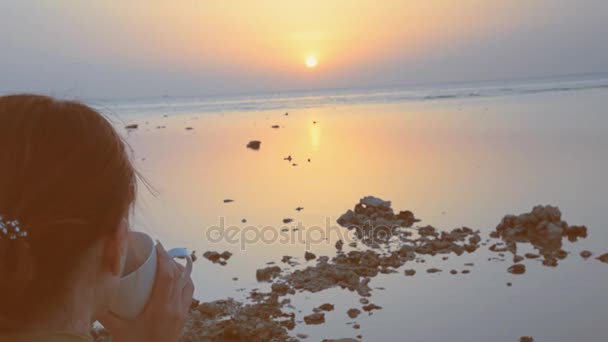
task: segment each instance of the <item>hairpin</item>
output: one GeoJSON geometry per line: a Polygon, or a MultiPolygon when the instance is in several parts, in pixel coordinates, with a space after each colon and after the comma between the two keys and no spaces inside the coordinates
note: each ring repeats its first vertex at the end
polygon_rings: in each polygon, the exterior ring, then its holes
{"type": "Polygon", "coordinates": [[[15,240],[21,238],[25,238],[29,235],[27,231],[23,230],[18,220],[5,220],[1,214],[0,216],[0,240],[2,239],[15,240]]]}

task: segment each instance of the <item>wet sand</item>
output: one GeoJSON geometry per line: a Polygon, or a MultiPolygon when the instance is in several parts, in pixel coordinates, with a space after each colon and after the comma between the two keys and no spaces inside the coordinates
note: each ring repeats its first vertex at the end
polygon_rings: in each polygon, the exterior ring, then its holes
{"type": "MultiPolygon", "coordinates": [[[[381,273],[369,280],[370,302],[383,308],[365,313],[357,291],[332,287],[313,293],[306,291],[284,296],[292,301],[281,310],[292,315],[295,327],[287,332],[293,337],[304,333],[311,342],[328,338],[353,338],[360,334],[363,340],[410,341],[517,341],[522,336],[532,336],[537,341],[605,341],[608,329],[602,322],[608,302],[605,292],[608,266],[594,258],[608,251],[608,232],[603,214],[606,210],[608,159],[603,157],[608,146],[608,120],[605,116],[607,90],[597,90],[494,98],[313,108],[262,112],[224,113],[196,113],[167,116],[123,115],[117,123],[134,151],[137,167],[158,193],[154,196],[141,187],[134,225],[162,239],[167,246],[184,246],[197,251],[199,258],[195,266],[196,297],[203,303],[230,297],[245,303],[253,288],[264,294],[271,292],[271,282],[258,282],[255,271],[273,262],[286,273],[318,264],[318,260],[304,260],[307,248],[318,257],[336,258],[336,244],[339,237],[344,240],[343,253],[368,249],[363,243],[350,247],[347,230],[335,221],[367,194],[390,200],[395,211],[410,210],[421,220],[416,226],[432,225],[443,231],[465,226],[479,232],[483,243],[506,215],[526,213],[539,204],[557,205],[569,223],[588,227],[588,237],[573,243],[565,239],[562,248],[570,254],[555,267],[548,267],[539,260],[525,258],[526,273],[519,275],[508,273],[513,256],[489,250],[492,244],[482,245],[473,253],[423,256],[424,262],[409,259],[393,273],[381,273]],[[232,225],[259,233],[266,225],[293,238],[286,242],[229,243],[225,239],[214,244],[206,234],[223,220],[225,227],[232,225]],[[324,324],[306,324],[305,319],[324,303],[334,304],[335,310],[324,312],[324,324]],[[202,257],[204,251],[232,252],[224,267],[202,257]],[[327,223],[335,227],[326,241],[311,233],[327,223]],[[364,312],[352,320],[346,312],[353,307],[364,312]],[[577,254],[585,249],[595,254],[586,261],[577,254]],[[292,266],[280,261],[286,255],[299,264],[292,266]],[[257,150],[245,147],[251,141],[262,142],[257,150]],[[415,276],[405,277],[404,269],[415,269],[415,276]],[[125,131],[126,124],[139,124],[137,129],[125,131]],[[426,273],[431,268],[441,269],[439,273],[426,273]]],[[[534,253],[523,248],[519,254],[534,253]]]]}

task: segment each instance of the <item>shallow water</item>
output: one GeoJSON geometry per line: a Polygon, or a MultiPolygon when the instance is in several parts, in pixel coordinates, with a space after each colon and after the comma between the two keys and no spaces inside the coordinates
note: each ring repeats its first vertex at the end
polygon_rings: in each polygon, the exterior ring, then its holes
{"type": "Polygon", "coordinates": [[[318,255],[334,256],[336,235],[345,231],[334,223],[337,217],[355,205],[362,196],[373,195],[392,201],[395,211],[410,209],[423,222],[445,230],[465,226],[481,230],[484,239],[506,214],[525,213],[538,204],[558,205],[569,224],[585,224],[589,229],[589,238],[563,247],[572,254],[555,268],[544,267],[537,260],[526,260],[527,274],[517,276],[505,272],[511,262],[491,262],[486,259],[495,255],[482,246],[476,253],[444,259],[426,257],[426,264],[410,263],[394,274],[373,277],[370,286],[375,289],[369,301],[384,307],[370,316],[365,312],[355,320],[347,319],[346,310],[360,307],[358,294],[336,288],[314,294],[298,293],[293,298],[298,320],[325,301],[337,305],[335,310],[326,314],[326,323],[315,327],[299,323],[292,333],[306,333],[310,340],[362,336],[365,341],[515,341],[526,334],[538,341],[608,341],[608,326],[603,322],[608,306],[608,266],[592,258],[585,262],[577,253],[586,248],[598,255],[608,251],[608,231],[604,217],[607,210],[608,138],[608,88],[575,91],[423,102],[400,102],[328,106],[286,110],[213,113],[122,115],[117,108],[120,130],[127,123],[139,123],[139,129],[124,134],[134,151],[137,167],[154,188],[154,195],[141,185],[133,226],[157,236],[167,247],[184,246],[197,251],[199,257],[205,250],[230,251],[234,254],[225,267],[200,259],[195,265],[196,297],[203,301],[232,297],[243,299],[251,288],[268,288],[255,280],[255,270],[272,261],[279,263],[283,255],[299,256],[301,264],[307,246],[318,255]],[[241,242],[266,226],[269,239],[283,227],[282,218],[292,218],[303,226],[302,238],[286,242],[260,240],[248,243],[210,242],[206,233],[223,218],[226,224],[245,228],[241,242]],[[449,269],[463,269],[466,262],[475,262],[470,274],[449,275],[449,269]],[[251,139],[263,141],[259,152],[244,148],[251,139]],[[328,241],[320,238],[327,221],[334,227],[328,241]],[[403,268],[414,268],[418,271],[415,277],[403,276],[403,268]],[[433,266],[444,270],[439,274],[428,274],[424,271],[433,266]],[[354,320],[362,326],[359,331],[346,324],[354,320]],[[282,160],[291,154],[293,162],[282,160]]]}

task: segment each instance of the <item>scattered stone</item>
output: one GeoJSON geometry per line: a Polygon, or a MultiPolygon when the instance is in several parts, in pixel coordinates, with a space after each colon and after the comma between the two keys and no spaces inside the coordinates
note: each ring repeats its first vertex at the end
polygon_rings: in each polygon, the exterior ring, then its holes
{"type": "Polygon", "coordinates": [[[225,260],[231,259],[230,258],[232,255],[232,253],[228,251],[223,251],[225,252],[221,253],[220,257],[225,260]]]}
{"type": "Polygon", "coordinates": [[[235,201],[232,199],[224,199],[223,202],[226,203],[231,203],[235,201]]]}
{"type": "Polygon", "coordinates": [[[325,322],[325,318],[324,313],[323,313],[317,312],[319,313],[313,313],[309,315],[304,317],[304,320],[307,325],[316,325],[321,324],[325,322]]]}
{"type": "Polygon", "coordinates": [[[527,336],[523,336],[520,338],[520,342],[534,342],[534,341],[533,337],[527,336]]]}
{"type": "Polygon", "coordinates": [[[366,298],[361,298],[360,297],[359,302],[364,305],[369,304],[369,300],[366,298]]]}
{"type": "Polygon", "coordinates": [[[306,261],[312,260],[316,259],[316,255],[313,253],[306,251],[304,256],[306,261]]]}
{"type": "Polygon", "coordinates": [[[540,255],[531,253],[528,253],[524,254],[525,257],[529,259],[535,259],[540,257],[540,255]]]}
{"type": "Polygon", "coordinates": [[[510,273],[519,275],[525,273],[526,269],[525,265],[521,264],[515,264],[510,267],[509,267],[507,271],[510,273]]]}
{"type": "Polygon", "coordinates": [[[325,303],[320,306],[319,307],[320,310],[325,311],[333,311],[334,309],[334,305],[329,303],[325,303]]]}
{"type": "Polygon", "coordinates": [[[282,220],[284,224],[288,224],[292,222],[294,220],[290,218],[285,218],[282,220]]]}
{"type": "Polygon", "coordinates": [[[489,235],[493,238],[499,238],[503,240],[504,246],[499,248],[497,243],[490,247],[490,251],[499,252],[509,251],[516,256],[517,251],[517,243],[529,243],[541,253],[539,253],[543,258],[543,265],[553,267],[557,266],[559,259],[563,259],[567,257],[567,252],[562,249],[562,238],[567,238],[570,242],[574,242],[581,238],[586,238],[588,229],[584,226],[571,226],[566,222],[562,220],[562,215],[558,207],[538,205],[534,207],[531,212],[518,215],[509,215],[505,216],[495,230],[489,235]]]}
{"type": "Polygon", "coordinates": [[[277,125],[273,125],[274,126],[270,126],[272,127],[270,128],[277,129],[281,126],[277,125]]]}
{"type": "Polygon", "coordinates": [[[185,130],[192,130],[195,128],[191,127],[186,127],[185,130]]]}
{"type": "Polygon", "coordinates": [[[290,114],[287,112],[286,111],[284,115],[287,116],[290,114]]]}
{"type": "Polygon", "coordinates": [[[219,261],[221,257],[220,253],[213,251],[206,251],[203,255],[203,257],[214,263],[215,263],[219,261]]]}
{"type": "Polygon", "coordinates": [[[340,251],[342,250],[344,243],[342,240],[338,240],[335,245],[335,248],[340,251]]]}
{"type": "Polygon", "coordinates": [[[267,267],[262,269],[258,269],[256,272],[256,279],[261,282],[264,281],[269,281],[273,278],[277,277],[280,274],[281,270],[279,266],[270,266],[272,267],[267,267]]]}
{"type": "Polygon", "coordinates": [[[294,209],[297,211],[301,211],[305,208],[301,207],[298,207],[294,209]]]}
{"type": "Polygon", "coordinates": [[[520,262],[525,259],[523,258],[525,257],[523,257],[519,255],[514,255],[513,258],[513,262],[516,263],[520,262]]]}
{"type": "Polygon", "coordinates": [[[126,125],[125,128],[125,129],[130,130],[134,130],[138,128],[138,124],[128,124],[130,125],[126,125]]]}
{"type": "Polygon", "coordinates": [[[299,338],[304,339],[308,338],[308,335],[300,333],[299,332],[296,336],[299,338]]]}
{"type": "Polygon", "coordinates": [[[290,162],[292,161],[292,158],[290,154],[288,157],[283,158],[283,160],[286,160],[290,162]]]}
{"type": "Polygon", "coordinates": [[[507,282],[506,284],[509,288],[510,286],[511,288],[512,284],[511,282],[507,282]]]}
{"type": "Polygon", "coordinates": [[[469,274],[470,272],[470,270],[464,269],[466,270],[462,270],[461,273],[464,274],[469,274]]]}
{"type": "Polygon", "coordinates": [[[289,336],[288,331],[295,327],[295,314],[283,313],[282,308],[287,302],[279,302],[276,293],[262,294],[251,292],[255,303],[249,304],[238,303],[232,298],[205,303],[201,303],[193,308],[188,315],[180,341],[189,342],[205,340],[206,341],[250,341],[254,342],[271,341],[286,341],[293,342],[297,340],[289,336]]]}
{"type": "Polygon", "coordinates": [[[360,200],[360,204],[367,206],[378,208],[390,208],[391,206],[391,201],[385,201],[379,198],[372,196],[366,196],[360,200]]]}
{"type": "Polygon", "coordinates": [[[431,269],[427,269],[427,273],[432,273],[430,274],[435,273],[442,272],[442,270],[435,268],[429,268],[431,269]]]}
{"type": "Polygon", "coordinates": [[[246,146],[246,147],[254,150],[258,150],[260,149],[261,141],[253,140],[254,141],[250,141],[246,146]]]}
{"type": "Polygon", "coordinates": [[[197,257],[196,252],[194,249],[191,254],[190,255],[190,256],[192,260],[192,262],[196,262],[198,258],[197,257]]]}
{"type": "Polygon", "coordinates": [[[358,324],[354,324],[353,327],[353,329],[358,329],[356,330],[360,329],[360,325],[358,324]]]}
{"type": "MultiPolygon", "coordinates": [[[[458,228],[448,232],[438,232],[435,228],[430,226],[418,228],[419,240],[410,240],[412,233],[408,228],[418,221],[410,211],[402,211],[396,216],[390,206],[392,202],[371,196],[366,196],[360,200],[353,210],[349,210],[338,218],[337,223],[350,230],[355,230],[356,237],[365,244],[373,248],[378,248],[382,244],[388,244],[396,241],[413,243],[417,246],[416,253],[434,255],[438,253],[453,253],[460,255],[466,251],[470,253],[476,250],[479,245],[468,242],[472,236],[478,236],[480,232],[475,232],[471,229],[466,227],[458,228]]],[[[481,241],[476,238],[472,241],[481,241]]]]}
{"type": "Polygon", "coordinates": [[[364,311],[369,312],[373,310],[379,310],[383,308],[379,306],[372,303],[364,306],[362,308],[364,311]]]}
{"type": "Polygon", "coordinates": [[[474,263],[465,263],[464,266],[469,266],[470,267],[474,266],[474,263]]]}
{"type": "Polygon", "coordinates": [[[450,274],[454,275],[458,274],[458,271],[453,269],[450,271],[450,274]]]}
{"type": "Polygon", "coordinates": [[[274,292],[278,294],[279,295],[286,295],[289,290],[289,285],[288,285],[284,283],[273,283],[271,286],[272,292],[274,292]]]}
{"type": "Polygon", "coordinates": [[[608,253],[606,253],[596,258],[598,260],[604,263],[608,263],[608,253]]]}
{"type": "Polygon", "coordinates": [[[291,256],[283,256],[281,260],[281,262],[286,263],[290,263],[292,258],[291,256]]]}
{"type": "Polygon", "coordinates": [[[414,269],[406,269],[404,272],[405,276],[414,276],[416,272],[414,269]]]}
{"type": "Polygon", "coordinates": [[[359,342],[358,340],[350,338],[342,338],[338,339],[323,339],[322,342],[359,342]]]}
{"type": "Polygon", "coordinates": [[[587,259],[592,256],[592,252],[587,250],[584,250],[580,252],[580,256],[584,259],[586,260],[587,259]]]}
{"type": "Polygon", "coordinates": [[[360,310],[355,308],[352,308],[347,311],[347,315],[352,319],[356,318],[361,312],[360,310]]]}

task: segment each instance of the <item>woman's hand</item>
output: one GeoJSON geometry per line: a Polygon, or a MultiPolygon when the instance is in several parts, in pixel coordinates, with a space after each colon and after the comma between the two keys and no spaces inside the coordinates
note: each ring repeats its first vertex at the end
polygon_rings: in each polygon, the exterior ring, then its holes
{"type": "Polygon", "coordinates": [[[171,258],[159,242],[156,247],[158,259],[158,266],[154,289],[150,299],[144,311],[139,317],[132,321],[123,320],[108,313],[99,320],[117,342],[158,341],[166,342],[177,341],[180,335],[192,301],[194,286],[191,278],[183,278],[184,267],[171,258]]]}

